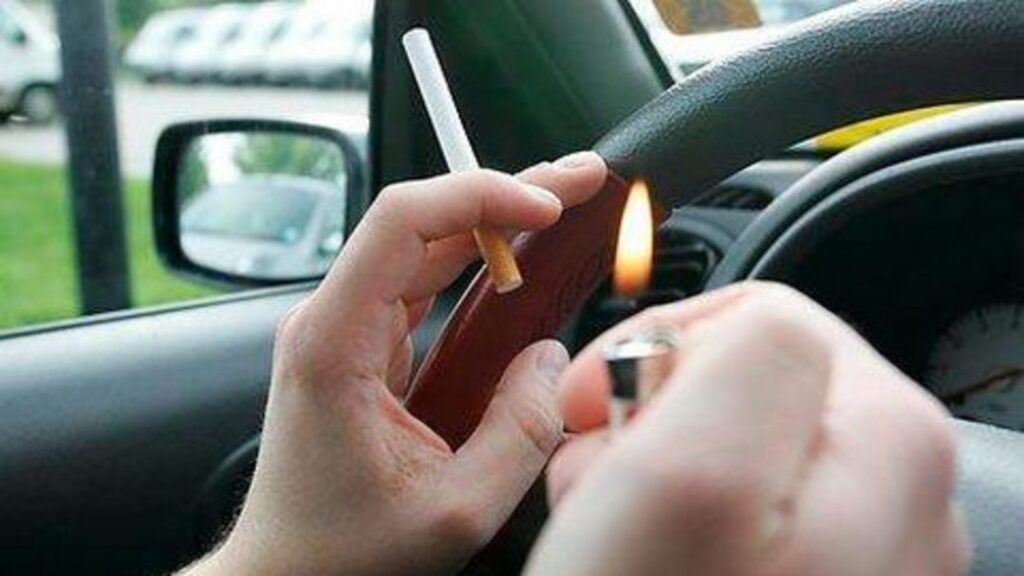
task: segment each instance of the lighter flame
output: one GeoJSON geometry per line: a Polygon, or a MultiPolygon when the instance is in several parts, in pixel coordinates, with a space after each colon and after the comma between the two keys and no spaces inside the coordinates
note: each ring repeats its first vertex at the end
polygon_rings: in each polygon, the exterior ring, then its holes
{"type": "Polygon", "coordinates": [[[654,233],[651,201],[647,185],[642,181],[637,181],[631,188],[627,199],[619,232],[614,268],[613,284],[616,294],[621,296],[634,297],[646,290],[650,282],[653,254],[654,233]]]}

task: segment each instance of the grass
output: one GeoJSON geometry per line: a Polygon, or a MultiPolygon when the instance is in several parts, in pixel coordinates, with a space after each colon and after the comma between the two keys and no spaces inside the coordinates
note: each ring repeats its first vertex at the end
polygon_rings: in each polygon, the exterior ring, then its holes
{"type": "MultiPolygon", "coordinates": [[[[60,167],[33,165],[0,160],[0,330],[75,317],[80,314],[74,258],[70,205],[65,171],[60,167]]],[[[130,180],[125,183],[125,210],[132,286],[133,306],[140,307],[197,298],[213,294],[213,290],[181,280],[167,272],[158,259],[153,244],[150,220],[150,198],[147,182],[130,180]]]]}

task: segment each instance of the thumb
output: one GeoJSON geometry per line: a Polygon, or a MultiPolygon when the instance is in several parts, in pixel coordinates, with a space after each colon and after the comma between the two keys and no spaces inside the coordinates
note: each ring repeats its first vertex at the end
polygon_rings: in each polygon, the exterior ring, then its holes
{"type": "Polygon", "coordinates": [[[556,405],[556,385],[569,360],[565,347],[555,341],[543,341],[530,346],[518,355],[508,367],[478,428],[456,455],[451,471],[454,483],[463,488],[463,495],[473,498],[492,512],[496,530],[511,513],[541,472],[562,439],[563,424],[556,405]]]}

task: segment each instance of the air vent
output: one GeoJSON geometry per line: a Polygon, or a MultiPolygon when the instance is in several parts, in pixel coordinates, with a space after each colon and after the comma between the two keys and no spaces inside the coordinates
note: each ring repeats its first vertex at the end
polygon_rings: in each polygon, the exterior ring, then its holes
{"type": "Polygon", "coordinates": [[[659,243],[655,255],[655,267],[652,279],[652,292],[670,291],[679,293],[683,297],[690,296],[703,290],[704,285],[719,259],[718,252],[706,242],[689,234],[668,230],[659,235],[659,243]]]}
{"type": "MultiPolygon", "coordinates": [[[[720,254],[707,242],[687,233],[669,229],[662,231],[659,235],[655,253],[655,267],[653,272],[651,289],[640,300],[639,304],[641,308],[678,301],[697,294],[702,291],[710,275],[720,260],[720,254]]],[[[574,340],[578,349],[624,318],[623,301],[612,298],[610,283],[605,283],[585,307],[579,319],[574,340]]]]}
{"type": "Polygon", "coordinates": [[[726,184],[712,189],[699,197],[692,205],[710,208],[745,210],[761,210],[767,207],[773,199],[772,194],[764,190],[745,186],[739,186],[726,184]]]}

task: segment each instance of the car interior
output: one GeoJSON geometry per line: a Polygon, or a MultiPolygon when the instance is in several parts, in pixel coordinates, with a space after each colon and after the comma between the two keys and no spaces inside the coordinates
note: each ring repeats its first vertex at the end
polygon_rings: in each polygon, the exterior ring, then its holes
{"type": "MultiPolygon", "coordinates": [[[[502,298],[477,266],[446,291],[414,338],[420,367],[406,405],[454,446],[472,430],[507,362],[524,346],[541,337],[558,336],[575,352],[618,318],[608,307],[610,255],[628,184],[640,178],[649,183],[662,215],[655,251],[652,302],[676,301],[745,280],[773,280],[793,285],[842,317],[893,363],[941,400],[957,418],[961,455],[959,491],[974,541],[973,575],[996,576],[1024,574],[1024,435],[1024,273],[1017,264],[1024,256],[1024,104],[1012,100],[1024,96],[1024,9],[1013,0],[863,0],[800,22],[776,37],[675,80],[629,2],[621,0],[497,0],[493,1],[391,0],[376,2],[367,171],[348,163],[345,233],[351,232],[374,195],[392,182],[444,173],[445,165],[401,48],[401,35],[414,26],[428,27],[442,54],[455,97],[483,165],[511,172],[582,148],[598,151],[613,171],[597,199],[570,212],[552,229],[518,237],[515,248],[527,284],[502,298]],[[821,134],[869,118],[941,104],[972,104],[960,110],[902,127],[835,155],[800,145],[821,134]]],[[[329,130],[297,117],[294,123],[212,119],[164,133],[154,171],[154,219],[164,263],[189,278],[252,289],[195,302],[90,317],[0,334],[0,572],[16,574],[86,573],[109,574],[168,573],[208,550],[238,511],[255,461],[277,325],[283,315],[313,289],[322,270],[288,280],[247,277],[246,270],[209,271],[181,249],[176,192],[189,139],[219,132],[277,130],[321,135],[353,158],[357,147],[329,130]]],[[[528,495],[504,529],[463,571],[467,574],[518,574],[547,514],[542,482],[528,495]]]]}

